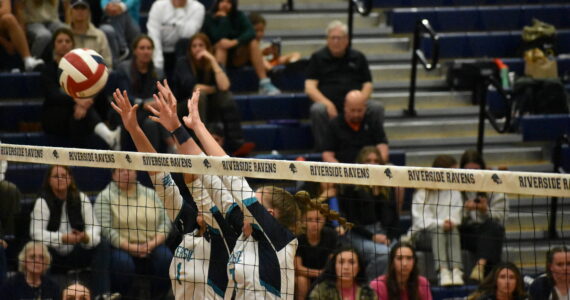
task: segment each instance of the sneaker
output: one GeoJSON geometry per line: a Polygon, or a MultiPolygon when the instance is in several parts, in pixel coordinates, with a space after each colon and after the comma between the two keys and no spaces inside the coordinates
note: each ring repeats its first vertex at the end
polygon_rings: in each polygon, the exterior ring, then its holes
{"type": "Polygon", "coordinates": [[[24,58],[24,67],[26,72],[28,72],[32,71],[38,66],[44,64],[44,61],[41,59],[36,58],[31,56],[24,58]]]}
{"type": "Polygon", "coordinates": [[[460,286],[464,285],[463,277],[463,273],[461,269],[457,268],[454,268],[452,274],[452,278],[453,284],[451,285],[460,286]]]}
{"type": "Polygon", "coordinates": [[[471,273],[469,278],[471,279],[479,282],[482,281],[482,280],[484,276],[484,265],[476,264],[473,269],[471,273]]]}
{"type": "Polygon", "coordinates": [[[261,80],[260,80],[259,84],[260,86],[259,90],[260,94],[267,95],[276,95],[281,93],[281,91],[274,85],[272,83],[269,78],[265,78],[261,80]]]}
{"type": "Polygon", "coordinates": [[[449,269],[443,268],[440,271],[439,276],[440,282],[440,286],[451,286],[454,284],[451,271],[449,269]]]}

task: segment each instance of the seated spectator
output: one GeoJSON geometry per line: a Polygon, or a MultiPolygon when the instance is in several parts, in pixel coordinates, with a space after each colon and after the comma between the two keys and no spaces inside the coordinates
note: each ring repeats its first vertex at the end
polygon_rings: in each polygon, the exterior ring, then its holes
{"type": "Polygon", "coordinates": [[[274,95],[280,93],[279,89],[274,86],[268,77],[263,63],[263,59],[261,51],[259,47],[259,43],[255,38],[255,32],[252,25],[244,13],[238,10],[238,4],[236,0],[218,0],[214,5],[212,12],[206,15],[204,23],[203,31],[210,39],[214,47],[215,57],[222,66],[237,67],[243,66],[250,61],[259,79],[259,90],[261,94],[274,95]]]}
{"type": "MultiPolygon", "coordinates": [[[[361,253],[366,266],[366,275],[369,281],[385,273],[388,262],[389,245],[391,241],[398,237],[399,217],[394,188],[377,186],[342,185],[338,197],[341,214],[356,225],[345,234],[344,238],[361,253]]],[[[382,165],[383,161],[377,147],[373,146],[366,146],[357,154],[356,163],[382,165]]]]}
{"type": "Polygon", "coordinates": [[[180,57],[176,65],[173,81],[173,89],[176,97],[181,102],[177,105],[179,118],[188,115],[187,101],[191,96],[193,90],[200,88],[200,99],[199,106],[201,119],[207,124],[218,123],[223,124],[223,135],[225,139],[225,149],[234,154],[242,147],[249,148],[249,153],[253,148],[250,142],[246,145],[242,131],[240,114],[237,105],[229,91],[230,82],[222,67],[217,62],[212,53],[212,47],[208,36],[202,33],[198,33],[191,38],[188,47],[186,57],[180,57]]]}
{"type": "Polygon", "coordinates": [[[12,7],[11,0],[1,0],[0,5],[0,45],[8,54],[12,55],[16,53],[22,58],[24,65],[24,70],[31,71],[37,66],[43,63],[44,60],[31,56],[30,49],[26,38],[26,34],[16,18],[12,13],[12,7]]]}
{"type": "Polygon", "coordinates": [[[6,170],[7,172],[8,162],[4,160],[0,160],[0,193],[1,197],[0,204],[0,287],[5,280],[7,271],[6,250],[10,239],[14,238],[15,230],[15,219],[20,211],[20,204],[21,194],[17,186],[11,182],[5,180],[6,170]]]}
{"type": "Polygon", "coordinates": [[[161,201],[154,190],[144,186],[137,181],[137,174],[135,170],[121,169],[114,169],[112,175],[113,181],[98,195],[95,206],[96,213],[102,227],[102,236],[111,244],[110,255],[111,291],[126,295],[131,287],[136,273],[145,271],[154,277],[151,283],[151,293],[152,299],[156,299],[165,293],[171,287],[168,274],[172,253],[164,243],[170,230],[171,225],[161,201]]]}
{"type": "MultiPolygon", "coordinates": [[[[508,262],[496,265],[495,267],[483,281],[475,292],[470,295],[466,300],[523,300],[528,299],[527,294],[525,290],[522,276],[518,268],[512,263],[508,262]]],[[[536,298],[539,299],[549,299],[547,298],[536,298]]]]}
{"type": "Polygon", "coordinates": [[[52,300],[60,298],[61,290],[57,284],[45,275],[51,264],[51,256],[46,246],[40,242],[31,241],[26,244],[20,252],[18,256],[18,273],[14,276],[7,280],[5,284],[0,289],[0,294],[3,300],[20,300],[29,299],[52,300]]]}
{"type": "MultiPolygon", "coordinates": [[[[133,58],[122,62],[117,68],[117,72],[121,74],[122,78],[126,78],[127,83],[126,90],[133,101],[144,109],[137,110],[137,117],[146,136],[148,137],[154,148],[161,152],[167,152],[168,148],[173,146],[174,142],[170,134],[159,124],[149,119],[148,106],[154,105],[154,101],[153,94],[157,93],[156,82],[164,79],[164,74],[162,69],[155,67],[152,60],[154,48],[154,42],[148,35],[140,35],[134,41],[132,50],[133,58]]],[[[130,140],[129,135],[123,132],[122,136],[122,150],[126,150],[135,151],[134,146],[130,140]]],[[[120,124],[119,115],[113,114],[116,118],[119,126],[120,124]]]]}
{"type": "Polygon", "coordinates": [[[42,127],[45,132],[65,140],[70,139],[74,146],[87,146],[89,143],[88,138],[94,133],[98,136],[112,148],[117,149],[120,147],[120,129],[113,131],[103,122],[103,118],[106,114],[107,100],[101,94],[90,99],[75,99],[64,93],[59,84],[58,68],[58,64],[63,56],[76,47],[73,34],[68,28],[63,28],[56,31],[52,42],[54,50],[53,59],[47,62],[41,69],[41,79],[42,91],[45,98],[42,109],[42,127]]]}
{"type": "Polygon", "coordinates": [[[53,258],[53,269],[60,272],[88,267],[91,264],[95,246],[99,245],[101,228],[93,213],[93,208],[89,198],[78,189],[70,168],[66,166],[51,165],[48,169],[42,185],[40,196],[35,202],[31,217],[30,234],[32,239],[43,243],[48,246],[53,258]]]}
{"type": "Polygon", "coordinates": [[[249,19],[255,31],[255,38],[258,42],[260,46],[261,52],[264,57],[263,62],[265,68],[267,72],[271,71],[275,66],[280,65],[284,65],[298,61],[301,57],[301,54],[298,52],[294,52],[286,54],[281,55],[281,45],[280,40],[274,40],[269,44],[262,42],[265,35],[265,31],[267,23],[265,18],[260,14],[256,13],[252,13],[249,15],[249,19]]]}
{"type": "MultiPolygon", "coordinates": [[[[317,204],[306,210],[302,218],[306,232],[298,236],[299,245],[295,257],[295,269],[296,273],[295,282],[296,292],[295,290],[296,299],[306,299],[310,287],[317,277],[323,273],[326,264],[332,253],[338,247],[338,235],[334,229],[324,226],[328,218],[319,210],[317,204]]],[[[311,202],[320,203],[315,199],[311,199],[311,202]]]]}
{"type": "MultiPolygon", "coordinates": [[[[42,1],[24,0],[17,0],[14,2],[15,6],[15,14],[19,23],[25,26],[26,34],[30,41],[31,47],[31,55],[35,57],[44,57],[46,49],[52,39],[52,34],[58,29],[67,26],[62,22],[60,21],[59,12],[59,8],[60,0],[46,0],[42,1]]],[[[68,3],[64,2],[64,10],[68,3]]]]}
{"type": "Polygon", "coordinates": [[[109,45],[111,49],[113,58],[117,64],[128,57],[129,53],[129,47],[142,32],[139,25],[140,7],[141,5],[140,0],[101,0],[100,4],[103,10],[103,15],[100,27],[106,34],[109,41],[109,45]]]}
{"type": "Polygon", "coordinates": [[[104,32],[94,26],[91,22],[91,13],[89,3],[85,0],[71,0],[71,6],[69,12],[69,24],[74,36],[75,44],[76,48],[88,48],[93,50],[100,54],[103,58],[105,63],[110,70],[113,66],[113,59],[107,38],[104,32]]]}
{"type": "Polygon", "coordinates": [[[154,1],[149,13],[147,25],[148,35],[154,40],[155,48],[153,59],[155,66],[164,69],[168,78],[170,78],[176,62],[175,49],[177,43],[182,39],[188,39],[200,31],[204,22],[205,8],[198,0],[167,0],[165,1],[154,1]]]}
{"type": "MultiPolygon", "coordinates": [[[[419,189],[414,193],[412,205],[412,226],[410,229],[409,234],[415,242],[417,248],[422,248],[427,247],[423,244],[429,244],[428,240],[431,240],[431,248],[434,258],[435,268],[439,275],[439,284],[442,286],[463,285],[463,271],[460,239],[458,227],[461,223],[462,217],[462,207],[461,192],[450,190],[439,190],[419,189]]],[[[452,157],[447,155],[441,155],[435,158],[432,167],[439,168],[457,168],[457,161],[452,157]]]]}
{"type": "Polygon", "coordinates": [[[390,252],[390,256],[387,274],[380,276],[372,281],[370,285],[372,289],[376,291],[378,299],[386,299],[411,300],[415,299],[422,300],[431,300],[432,298],[429,282],[426,278],[420,275],[417,266],[417,258],[415,250],[411,244],[405,243],[398,243],[393,246],[390,252]]]}
{"type": "MultiPolygon", "coordinates": [[[[463,208],[463,219],[459,230],[461,237],[461,244],[463,248],[468,250],[474,254],[477,262],[470,275],[470,278],[480,282],[501,259],[501,256],[505,234],[504,224],[508,215],[509,209],[508,200],[504,193],[492,193],[462,192],[463,208]]],[[[485,162],[479,153],[475,150],[467,150],[462,156],[460,162],[460,168],[465,169],[486,169],[485,162]]]]}
{"type": "Polygon", "coordinates": [[[363,261],[355,249],[348,247],[342,247],[333,252],[332,256],[328,262],[324,271],[319,277],[309,295],[308,299],[311,300],[332,299],[330,300],[352,299],[359,300],[378,299],[375,292],[367,285],[366,277],[364,274],[364,266],[363,261]]]}
{"type": "Polygon", "coordinates": [[[546,273],[540,276],[534,280],[529,289],[530,299],[534,300],[543,299],[556,299],[561,300],[570,298],[570,249],[564,245],[560,247],[555,247],[549,250],[546,257],[546,273]]]}
{"type": "Polygon", "coordinates": [[[89,289],[85,286],[79,283],[73,283],[65,288],[63,291],[62,296],[62,300],[91,300],[91,293],[89,289]]]}
{"type": "MultiPolygon", "coordinates": [[[[339,21],[332,21],[327,27],[327,46],[312,54],[307,69],[307,78],[305,82],[305,92],[313,102],[310,111],[313,134],[315,141],[315,147],[317,151],[323,151],[328,129],[329,120],[334,118],[343,113],[345,97],[351,90],[361,90],[363,99],[369,99],[373,91],[372,78],[366,57],[360,52],[348,47],[348,30],[346,25],[339,21]]],[[[372,117],[382,123],[384,114],[382,106],[375,101],[367,101],[366,106],[372,117]]],[[[384,161],[388,161],[388,153],[382,153],[384,161]]]]}

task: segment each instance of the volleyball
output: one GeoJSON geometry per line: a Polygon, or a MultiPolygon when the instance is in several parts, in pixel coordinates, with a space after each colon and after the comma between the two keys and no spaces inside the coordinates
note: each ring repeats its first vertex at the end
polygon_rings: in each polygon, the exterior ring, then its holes
{"type": "Polygon", "coordinates": [[[96,95],[106,84],[108,77],[108,70],[105,64],[102,56],[92,49],[87,49],[77,48],[66,54],[59,62],[59,82],[64,91],[70,96],[74,98],[90,98],[96,95]]]}

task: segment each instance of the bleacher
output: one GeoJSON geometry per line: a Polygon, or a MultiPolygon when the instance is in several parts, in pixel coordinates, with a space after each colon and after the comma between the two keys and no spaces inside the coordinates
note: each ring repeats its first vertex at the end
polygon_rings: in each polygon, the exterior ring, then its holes
{"type": "MultiPolygon", "coordinates": [[[[477,108],[470,100],[470,92],[451,91],[443,79],[447,63],[454,59],[477,58],[502,58],[511,71],[522,74],[524,64],[519,51],[522,26],[529,24],[533,17],[559,26],[558,37],[559,53],[570,53],[570,5],[559,0],[375,0],[374,5],[382,12],[373,15],[374,22],[362,22],[355,29],[356,41],[354,45],[373,58],[371,66],[375,71],[375,90],[373,100],[382,102],[386,108],[386,129],[391,145],[390,161],[397,165],[428,166],[437,154],[449,154],[457,157],[467,148],[473,148],[476,142],[477,108]],[[412,119],[402,114],[402,110],[407,104],[407,88],[409,80],[410,34],[418,18],[428,18],[433,26],[440,34],[440,55],[444,60],[435,72],[419,78],[417,100],[418,118],[412,119]]],[[[321,160],[320,154],[313,151],[312,134],[308,120],[310,101],[303,92],[304,72],[282,70],[273,75],[273,82],[286,93],[276,96],[252,95],[257,89],[257,78],[251,68],[228,70],[232,88],[244,123],[243,127],[246,139],[256,143],[255,155],[260,158],[283,159],[292,160],[298,157],[313,161],[321,160]]],[[[550,155],[552,144],[562,133],[570,134],[570,115],[552,115],[547,116],[526,116],[520,120],[522,133],[502,136],[487,129],[485,157],[489,165],[524,171],[553,171],[550,155]]],[[[42,97],[39,87],[39,73],[0,73],[0,140],[4,143],[35,145],[50,145],[51,139],[38,129],[41,116],[42,97]]],[[[519,262],[527,274],[535,274],[544,267],[541,260],[532,265],[523,265],[523,257],[544,257],[545,247],[551,244],[546,235],[548,203],[525,199],[511,203],[511,210],[514,214],[507,227],[506,257],[519,262]],[[523,222],[533,222],[537,226],[529,232],[523,222]],[[534,218],[524,213],[532,211],[545,218],[534,218]]],[[[309,7],[303,13],[316,20],[317,27],[309,27],[283,36],[283,51],[297,50],[306,55],[324,45],[323,30],[330,18],[318,10],[332,10],[339,14],[345,14],[344,1],[310,1],[296,0],[301,7],[309,7]]],[[[7,173],[7,179],[17,184],[30,202],[38,190],[44,173],[22,164],[11,164],[7,173]]],[[[84,168],[74,168],[80,189],[90,192],[101,190],[103,181],[90,181],[88,176],[98,176],[110,180],[110,172],[84,168]]],[[[272,8],[285,1],[268,1],[266,9],[258,0],[240,1],[241,7],[255,7],[271,13],[267,15],[271,34],[271,18],[289,14],[272,8]]],[[[453,289],[433,287],[434,299],[444,299],[467,295],[474,286],[453,289]]],[[[570,218],[561,214],[558,235],[568,237],[570,218]]],[[[500,114],[502,105],[496,93],[492,91],[488,94],[490,106],[500,114]]],[[[570,70],[570,57],[558,57],[558,65],[561,75],[570,70]]],[[[570,147],[562,146],[563,167],[570,171],[570,147]]],[[[145,22],[152,0],[144,0],[142,4],[141,25],[145,22]]],[[[421,48],[430,57],[431,46],[426,38],[421,48]]],[[[431,269],[430,280],[435,275],[431,269]]],[[[429,254],[422,259],[429,261],[429,254]]],[[[409,214],[402,218],[409,220],[409,214]]]]}

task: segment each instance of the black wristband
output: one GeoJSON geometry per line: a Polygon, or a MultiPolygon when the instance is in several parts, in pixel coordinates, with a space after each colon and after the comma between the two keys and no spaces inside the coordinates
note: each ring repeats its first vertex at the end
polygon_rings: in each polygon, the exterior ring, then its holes
{"type": "Polygon", "coordinates": [[[191,138],[191,137],[186,129],[182,125],[170,133],[177,139],[179,144],[181,145],[185,143],[187,140],[191,138]]]}

